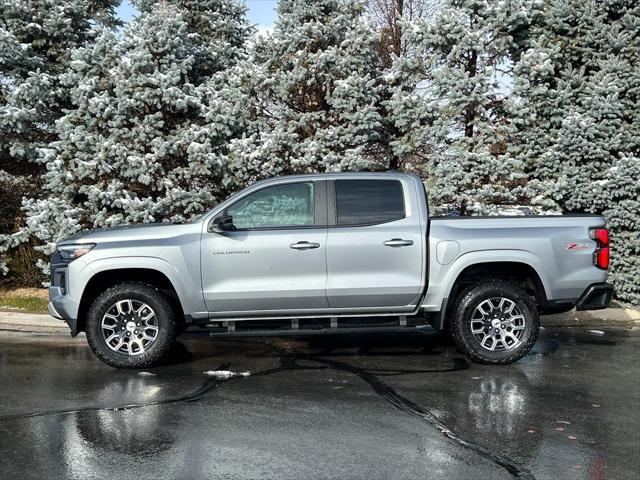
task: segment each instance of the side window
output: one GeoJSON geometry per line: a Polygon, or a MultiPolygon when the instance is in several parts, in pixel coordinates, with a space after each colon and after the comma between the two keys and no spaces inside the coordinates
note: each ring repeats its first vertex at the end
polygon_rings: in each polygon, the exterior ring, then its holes
{"type": "Polygon", "coordinates": [[[396,180],[337,180],[335,184],[337,219],[337,225],[362,225],[382,223],[405,218],[404,200],[401,182],[396,180]]]}
{"type": "Polygon", "coordinates": [[[314,182],[306,182],[278,185],[265,188],[247,196],[227,209],[227,213],[232,216],[234,225],[239,229],[287,227],[310,226],[314,225],[314,182]]]}

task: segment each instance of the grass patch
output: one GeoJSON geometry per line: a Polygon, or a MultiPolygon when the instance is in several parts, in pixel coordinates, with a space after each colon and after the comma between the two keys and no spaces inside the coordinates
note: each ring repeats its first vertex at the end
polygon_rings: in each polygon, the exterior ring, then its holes
{"type": "Polygon", "coordinates": [[[18,289],[0,289],[0,310],[12,310],[31,313],[47,313],[48,293],[47,289],[25,288],[18,289]]]}

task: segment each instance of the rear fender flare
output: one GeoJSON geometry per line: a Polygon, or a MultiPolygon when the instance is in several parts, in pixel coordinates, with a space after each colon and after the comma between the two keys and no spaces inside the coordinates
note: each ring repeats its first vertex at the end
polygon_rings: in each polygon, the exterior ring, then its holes
{"type": "Polygon", "coordinates": [[[527,250],[490,250],[474,251],[463,254],[456,258],[447,272],[443,287],[443,298],[448,299],[457,280],[465,269],[474,265],[486,263],[496,263],[503,262],[524,264],[531,268],[538,275],[547,298],[551,298],[550,295],[549,284],[543,273],[541,262],[535,255],[527,250]]]}

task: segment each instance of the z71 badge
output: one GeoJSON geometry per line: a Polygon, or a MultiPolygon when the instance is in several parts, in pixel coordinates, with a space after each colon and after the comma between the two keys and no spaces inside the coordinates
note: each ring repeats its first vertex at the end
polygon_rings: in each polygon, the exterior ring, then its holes
{"type": "Polygon", "coordinates": [[[566,249],[569,250],[582,250],[589,249],[593,248],[593,244],[589,242],[572,242],[567,244],[566,249]]]}

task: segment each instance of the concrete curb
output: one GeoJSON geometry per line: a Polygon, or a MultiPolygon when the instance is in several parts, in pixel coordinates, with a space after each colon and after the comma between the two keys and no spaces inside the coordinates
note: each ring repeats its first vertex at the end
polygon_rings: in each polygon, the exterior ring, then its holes
{"type": "Polygon", "coordinates": [[[566,313],[561,314],[549,315],[541,317],[543,325],[554,326],[627,326],[629,327],[640,326],[640,310],[629,308],[606,308],[608,309],[589,311],[580,311],[572,310],[566,313]]]}
{"type": "Polygon", "coordinates": [[[60,333],[69,334],[69,328],[63,320],[56,319],[46,314],[37,314],[8,311],[0,311],[0,330],[24,332],[47,333],[60,333]]]}
{"type": "MultiPolygon", "coordinates": [[[[543,326],[616,326],[635,327],[640,326],[640,310],[628,308],[610,308],[602,310],[578,312],[574,310],[567,313],[543,316],[542,321],[543,326]]],[[[43,333],[69,334],[69,330],[65,322],[54,318],[46,314],[36,314],[8,311],[0,311],[0,331],[9,331],[43,333]]]]}

